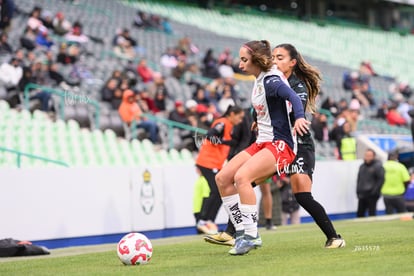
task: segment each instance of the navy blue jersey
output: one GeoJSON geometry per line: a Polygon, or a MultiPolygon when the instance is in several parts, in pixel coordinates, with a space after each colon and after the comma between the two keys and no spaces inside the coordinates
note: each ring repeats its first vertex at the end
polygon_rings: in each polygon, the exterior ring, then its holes
{"type": "Polygon", "coordinates": [[[293,109],[295,119],[304,118],[304,109],[301,100],[293,90],[289,86],[286,79],[281,72],[274,68],[272,70],[266,73],[262,72],[258,77],[255,82],[252,95],[252,103],[257,115],[258,134],[256,142],[258,143],[265,142],[270,142],[278,140],[284,140],[295,152],[296,146],[296,137],[294,137],[292,129],[292,123],[289,117],[289,113],[291,108],[293,109]]]}

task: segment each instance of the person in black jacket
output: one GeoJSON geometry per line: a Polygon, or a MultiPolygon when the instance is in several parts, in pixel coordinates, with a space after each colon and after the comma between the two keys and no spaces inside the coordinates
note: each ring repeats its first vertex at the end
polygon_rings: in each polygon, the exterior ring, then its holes
{"type": "Polygon", "coordinates": [[[384,169],[380,160],[375,159],[376,155],[375,151],[371,149],[367,149],[364,155],[364,162],[360,165],[357,178],[357,184],[356,191],[358,199],[357,217],[365,217],[366,212],[368,209],[368,216],[376,216],[376,208],[377,202],[380,196],[380,191],[382,186],[384,182],[384,169]]]}

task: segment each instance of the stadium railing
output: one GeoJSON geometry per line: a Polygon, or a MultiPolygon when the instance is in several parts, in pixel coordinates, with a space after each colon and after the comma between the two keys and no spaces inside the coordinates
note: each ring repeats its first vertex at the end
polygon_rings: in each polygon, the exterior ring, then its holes
{"type": "Polygon", "coordinates": [[[32,83],[30,83],[25,86],[24,91],[24,108],[29,111],[30,91],[35,89],[39,89],[46,92],[51,93],[60,97],[59,110],[59,116],[63,121],[65,117],[64,108],[65,110],[65,102],[69,97],[71,101],[78,101],[93,106],[94,110],[94,123],[95,128],[99,128],[100,122],[100,106],[98,102],[94,100],[89,98],[85,102],[84,96],[78,95],[69,91],[64,91],[45,86],[40,85],[32,83]]]}
{"type": "MultiPolygon", "coordinates": [[[[208,131],[204,129],[191,126],[178,122],[155,116],[151,114],[145,113],[144,116],[145,117],[158,123],[166,125],[168,129],[168,146],[169,150],[174,148],[174,128],[177,128],[194,132],[194,135],[206,135],[208,131]]],[[[137,122],[133,121],[130,126],[131,138],[132,139],[136,139],[138,135],[137,128],[136,126],[137,122]]]]}
{"type": "Polygon", "coordinates": [[[47,162],[56,164],[61,166],[68,167],[70,166],[66,163],[58,160],[55,160],[40,156],[23,152],[12,149],[7,148],[3,147],[0,147],[0,151],[7,152],[5,153],[15,154],[16,156],[16,164],[18,168],[21,168],[21,160],[22,156],[47,162]]]}

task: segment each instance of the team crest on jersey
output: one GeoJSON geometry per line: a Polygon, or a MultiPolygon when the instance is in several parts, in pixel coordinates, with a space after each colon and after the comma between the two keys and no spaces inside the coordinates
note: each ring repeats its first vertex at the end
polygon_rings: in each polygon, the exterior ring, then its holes
{"type": "Polygon", "coordinates": [[[259,95],[263,94],[264,90],[264,87],[261,85],[257,85],[257,86],[253,94],[255,95],[259,95]]]}

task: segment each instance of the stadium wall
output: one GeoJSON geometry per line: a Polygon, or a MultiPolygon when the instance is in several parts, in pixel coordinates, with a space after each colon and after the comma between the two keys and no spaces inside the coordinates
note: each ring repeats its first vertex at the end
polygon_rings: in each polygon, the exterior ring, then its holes
{"type": "MultiPolygon", "coordinates": [[[[184,228],[194,229],[194,219],[192,211],[192,200],[193,184],[197,177],[194,165],[183,165],[157,166],[145,168],[62,168],[0,169],[2,177],[2,199],[0,203],[1,218],[0,237],[34,241],[39,240],[68,239],[80,237],[93,237],[138,231],[142,232],[184,228]]],[[[354,214],[357,206],[355,191],[357,173],[361,160],[347,162],[335,161],[319,161],[316,165],[313,191],[315,198],[323,204],[329,215],[354,214]]],[[[228,221],[222,208],[216,221],[221,224],[228,221]]],[[[302,219],[310,215],[301,210],[302,219]]],[[[377,207],[383,209],[382,199],[377,207]]],[[[258,196],[260,198],[260,190],[256,189],[258,196]]]]}

